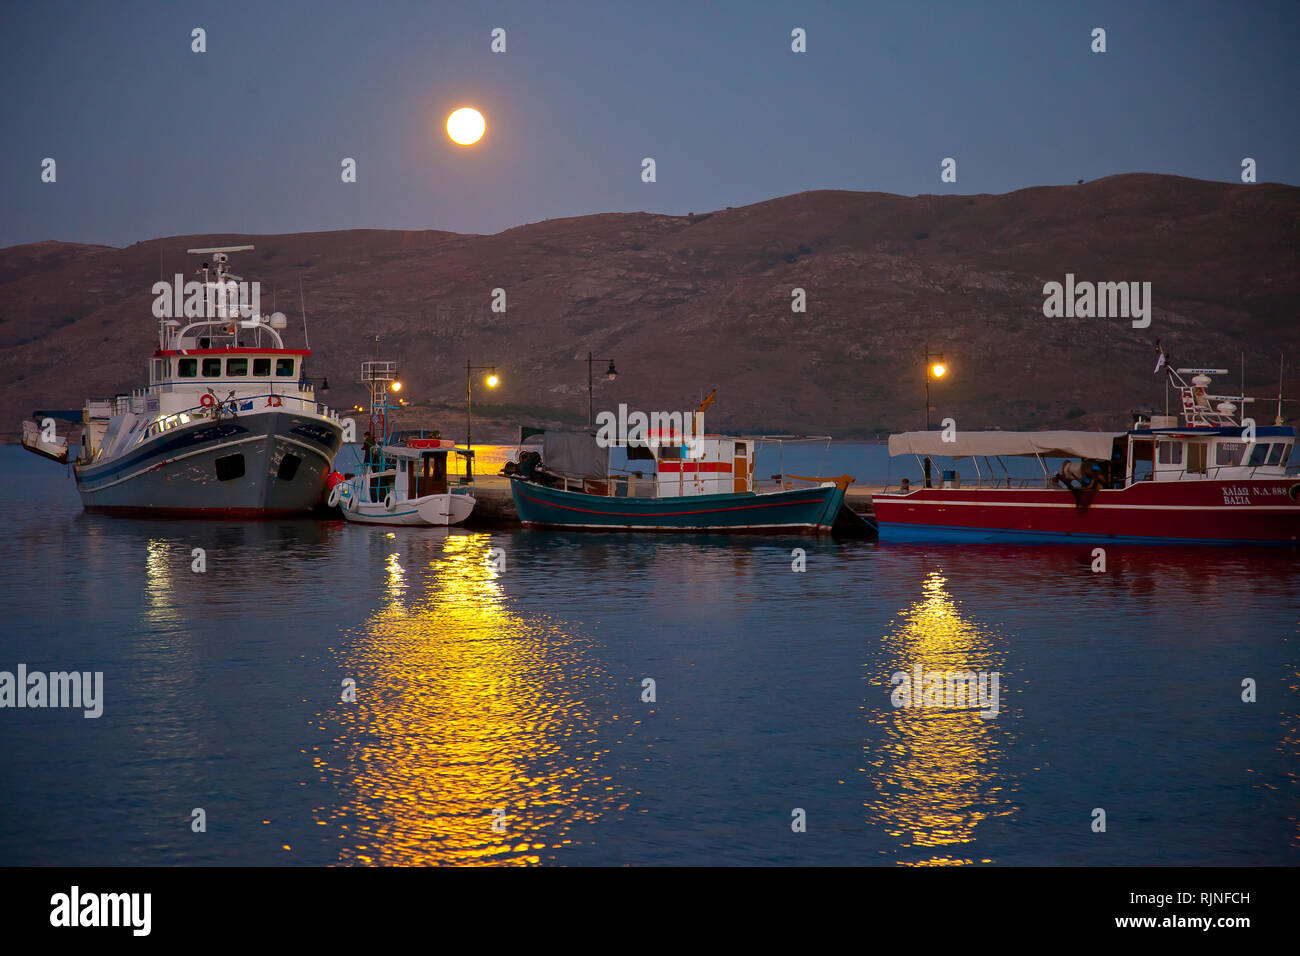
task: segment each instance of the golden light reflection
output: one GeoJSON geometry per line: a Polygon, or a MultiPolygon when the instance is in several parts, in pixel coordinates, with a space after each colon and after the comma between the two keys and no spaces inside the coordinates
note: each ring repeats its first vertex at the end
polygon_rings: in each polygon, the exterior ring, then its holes
{"type": "Polygon", "coordinates": [[[406,571],[401,565],[398,552],[390,554],[386,563],[387,581],[387,593],[394,598],[401,598],[406,591],[405,581],[406,571]]]}
{"type": "Polygon", "coordinates": [[[338,828],[339,862],[388,865],[461,864],[530,864],[554,857],[581,838],[581,826],[627,806],[601,763],[608,753],[601,741],[600,714],[588,711],[591,688],[607,679],[582,653],[582,641],[551,620],[529,620],[506,607],[499,573],[488,565],[489,536],[456,533],[435,544],[431,559],[427,537],[407,536],[402,560],[409,603],[389,600],[350,641],[343,669],[356,680],[356,703],[336,705],[323,719],[339,729],[335,742],[314,759],[323,780],[332,777],[340,805],[316,809],[318,824],[338,828]]]}
{"type": "MultiPolygon", "coordinates": [[[[982,720],[974,709],[892,708],[874,720],[881,733],[879,743],[872,747],[871,774],[879,796],[866,804],[868,817],[899,842],[895,855],[900,865],[927,866],[974,864],[977,827],[986,819],[1015,813],[1008,785],[998,776],[998,762],[1009,738],[1007,681],[1004,673],[1000,680],[1000,715],[982,720]]],[[[924,671],[1001,672],[989,635],[961,617],[956,602],[944,589],[946,580],[940,571],[925,575],[921,599],[903,612],[898,627],[883,638],[887,674],[872,682],[872,694],[889,698],[891,675],[898,671],[913,672],[918,663],[924,671]]],[[[871,711],[877,711],[879,701],[873,699],[871,711]]]]}
{"type": "Polygon", "coordinates": [[[178,599],[173,580],[174,565],[189,561],[189,555],[178,556],[175,543],[151,537],[146,544],[145,567],[145,596],[147,609],[143,616],[145,621],[152,626],[177,625],[184,623],[184,614],[177,608],[178,599]]]}

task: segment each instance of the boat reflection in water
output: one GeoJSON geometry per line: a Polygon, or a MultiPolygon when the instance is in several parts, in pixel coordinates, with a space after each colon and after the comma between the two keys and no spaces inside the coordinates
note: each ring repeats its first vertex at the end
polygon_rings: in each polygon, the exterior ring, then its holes
{"type": "Polygon", "coordinates": [[[899,626],[884,637],[880,677],[872,680],[868,709],[878,732],[869,748],[869,776],[879,795],[866,803],[868,822],[882,827],[898,848],[892,851],[899,865],[926,866],[957,865],[991,861],[975,853],[976,829],[986,819],[1014,814],[1009,784],[1000,778],[999,765],[1010,738],[1007,677],[988,633],[962,618],[955,601],[945,590],[946,579],[939,570],[925,574],[920,600],[902,613],[899,626]],[[923,672],[946,671],[1000,672],[999,716],[982,719],[977,708],[894,708],[890,702],[891,676],[898,671],[913,673],[918,664],[923,672]]]}
{"type": "Polygon", "coordinates": [[[316,809],[317,823],[339,830],[338,862],[393,865],[443,863],[528,864],[553,860],[569,845],[583,843],[583,826],[627,806],[601,762],[608,755],[587,700],[606,678],[585,653],[585,641],[546,619],[526,618],[508,608],[489,558],[490,537],[446,532],[389,539],[396,551],[386,562],[388,600],[349,641],[340,675],[356,680],[356,701],[332,706],[322,728],[336,728],[336,739],[318,753],[314,765],[340,796],[339,806],[316,809]]]}

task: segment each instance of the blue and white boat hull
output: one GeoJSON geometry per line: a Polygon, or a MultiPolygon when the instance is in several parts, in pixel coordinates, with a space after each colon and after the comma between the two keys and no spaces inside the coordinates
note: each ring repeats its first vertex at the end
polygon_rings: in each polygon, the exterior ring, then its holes
{"type": "Polygon", "coordinates": [[[75,472],[79,492],[87,511],[167,516],[256,518],[308,513],[318,501],[324,478],[341,443],[342,431],[337,421],[286,409],[273,409],[215,421],[207,420],[164,431],[118,457],[77,466],[75,472]]]}

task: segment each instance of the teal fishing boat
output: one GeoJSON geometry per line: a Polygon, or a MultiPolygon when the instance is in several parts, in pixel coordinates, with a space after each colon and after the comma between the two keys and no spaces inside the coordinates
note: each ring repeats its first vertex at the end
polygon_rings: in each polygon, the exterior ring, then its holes
{"type": "Polygon", "coordinates": [[[754,478],[755,445],[763,439],[700,434],[673,429],[647,430],[640,439],[619,443],[628,449],[629,464],[639,469],[625,474],[610,473],[608,444],[589,433],[545,433],[541,452],[524,452],[510,485],[520,522],[528,526],[591,530],[750,533],[842,533],[874,537],[875,524],[847,509],[844,496],[852,477],[825,478],[780,476],[781,484],[770,490],[756,489],[754,478]]]}
{"type": "Polygon", "coordinates": [[[524,525],[595,530],[651,531],[830,533],[844,503],[844,489],[832,483],[805,488],[761,493],[750,492],[658,498],[609,495],[554,488],[512,477],[512,492],[520,519],[524,525]]]}

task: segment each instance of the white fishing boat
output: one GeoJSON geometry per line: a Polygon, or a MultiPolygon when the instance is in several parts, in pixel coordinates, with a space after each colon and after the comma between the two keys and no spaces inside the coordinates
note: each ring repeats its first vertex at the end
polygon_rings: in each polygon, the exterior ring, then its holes
{"type": "Polygon", "coordinates": [[[54,419],[45,417],[40,426],[34,421],[24,421],[21,443],[24,448],[34,453],[63,464],[67,463],[69,450],[66,437],[57,435],[54,431],[54,419]]]}
{"type": "MultiPolygon", "coordinates": [[[[181,274],[154,286],[159,342],[148,364],[148,385],[110,399],[90,400],[75,418],[81,427],[79,456],[72,471],[87,511],[146,516],[257,518],[308,513],[318,501],[324,478],[342,441],[342,425],[336,412],[321,404],[303,369],[310,349],[287,348],[282,338],[287,320],[282,313],[260,314],[258,283],[247,283],[229,272],[229,254],[254,249],[248,245],[187,250],[208,258],[199,269],[203,279],[186,282],[181,274]]],[[[23,447],[56,461],[67,462],[67,437],[54,434],[54,418],[38,413],[39,422],[24,422],[23,447]]]]}
{"type": "Polygon", "coordinates": [[[455,450],[455,442],[435,436],[391,432],[391,392],[397,384],[396,362],[386,361],[363,362],[362,381],[371,388],[371,433],[378,431],[380,439],[366,442],[361,472],[333,484],[327,500],[330,507],[338,507],[347,521],[366,524],[417,526],[449,526],[463,522],[471,513],[476,503],[469,486],[453,486],[448,477],[447,456],[455,450]]]}
{"type": "Polygon", "coordinates": [[[463,522],[473,511],[476,500],[470,493],[453,490],[448,483],[446,459],[456,444],[452,441],[432,438],[410,438],[400,443],[378,446],[378,468],[339,482],[332,487],[328,500],[330,507],[340,507],[346,520],[362,524],[448,526],[463,522]]]}

